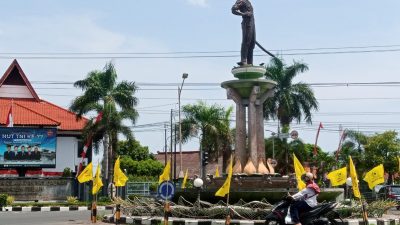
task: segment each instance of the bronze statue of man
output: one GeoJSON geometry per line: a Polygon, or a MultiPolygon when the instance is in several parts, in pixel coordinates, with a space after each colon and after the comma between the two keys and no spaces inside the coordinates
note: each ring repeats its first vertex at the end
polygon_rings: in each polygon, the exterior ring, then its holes
{"type": "Polygon", "coordinates": [[[241,56],[241,60],[238,64],[241,66],[246,65],[253,65],[253,51],[256,43],[256,39],[255,24],[253,8],[249,0],[237,0],[235,4],[232,7],[232,13],[239,16],[242,16],[242,33],[241,56]]]}

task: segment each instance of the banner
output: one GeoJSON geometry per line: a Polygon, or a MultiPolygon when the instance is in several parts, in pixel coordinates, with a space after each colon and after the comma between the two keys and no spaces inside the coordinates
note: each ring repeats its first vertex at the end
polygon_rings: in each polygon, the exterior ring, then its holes
{"type": "Polygon", "coordinates": [[[30,167],[47,168],[56,168],[56,152],[57,132],[57,128],[46,128],[42,129],[13,127],[0,127],[0,168],[30,167]]]}

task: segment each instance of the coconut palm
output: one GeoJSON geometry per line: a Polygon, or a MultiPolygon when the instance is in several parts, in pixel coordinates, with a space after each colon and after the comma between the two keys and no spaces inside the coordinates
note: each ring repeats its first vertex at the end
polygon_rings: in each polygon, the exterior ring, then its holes
{"type": "Polygon", "coordinates": [[[108,174],[105,175],[110,179],[113,173],[113,164],[118,141],[118,135],[121,134],[130,140],[133,135],[131,130],[126,122],[135,124],[138,114],[134,107],[137,105],[137,98],[133,96],[137,88],[133,82],[123,81],[117,83],[117,74],[114,66],[111,62],[106,64],[102,71],[97,70],[89,72],[85,79],[76,81],[74,84],[75,87],[80,88],[84,91],[82,95],[74,99],[69,109],[77,114],[77,120],[85,114],[92,112],[103,113],[102,119],[96,124],[94,118],[90,119],[83,131],[83,135],[86,139],[92,135],[94,143],[99,143],[100,140],[104,140],[105,146],[103,162],[103,169],[107,168],[108,174]]]}
{"type": "Polygon", "coordinates": [[[267,67],[267,71],[265,77],[274,81],[277,82],[275,95],[264,103],[264,115],[266,119],[278,119],[282,128],[282,132],[286,133],[289,129],[289,126],[292,121],[297,121],[298,123],[304,119],[308,123],[312,123],[312,116],[311,112],[318,109],[318,103],[314,95],[313,91],[308,84],[301,82],[293,84],[293,79],[300,73],[302,73],[308,70],[308,66],[303,63],[295,62],[291,65],[287,66],[282,59],[272,58],[270,63],[267,67]]]}
{"type": "Polygon", "coordinates": [[[226,110],[222,106],[214,105],[209,106],[202,102],[201,103],[185,105],[183,108],[184,119],[182,121],[182,141],[187,142],[190,138],[196,137],[200,139],[200,150],[208,152],[211,160],[216,160],[222,152],[223,158],[223,165],[225,169],[227,159],[228,159],[231,153],[232,135],[231,131],[229,127],[230,121],[229,119],[231,115],[232,111],[231,107],[226,110]]]}

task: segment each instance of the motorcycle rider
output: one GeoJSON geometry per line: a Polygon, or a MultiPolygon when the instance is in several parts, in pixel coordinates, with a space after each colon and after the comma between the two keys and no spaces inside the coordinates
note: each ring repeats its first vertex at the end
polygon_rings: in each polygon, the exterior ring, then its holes
{"type": "Polygon", "coordinates": [[[291,200],[294,200],[290,207],[290,213],[292,220],[292,222],[296,225],[301,225],[299,216],[299,212],[304,213],[309,211],[318,204],[317,201],[317,197],[320,192],[320,188],[319,187],[314,181],[314,176],[312,173],[308,172],[307,173],[302,175],[302,179],[304,180],[306,184],[306,188],[305,188],[301,190],[297,193],[291,196],[289,194],[288,198],[291,200]]]}

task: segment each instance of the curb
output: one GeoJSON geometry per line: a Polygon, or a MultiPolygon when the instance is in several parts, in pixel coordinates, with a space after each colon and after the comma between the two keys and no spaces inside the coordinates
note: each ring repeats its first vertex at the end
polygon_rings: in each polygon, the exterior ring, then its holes
{"type": "MultiPolygon", "coordinates": [[[[177,218],[170,218],[168,222],[169,225],[225,225],[225,220],[217,219],[199,219],[177,218]]],[[[121,216],[119,223],[120,224],[148,225],[158,225],[164,221],[163,217],[137,217],[121,216]]],[[[400,223],[400,219],[393,219],[376,218],[372,219],[368,219],[368,224],[375,225],[396,225],[400,223]]],[[[231,220],[231,225],[265,225],[265,220],[231,220]]],[[[342,224],[341,220],[337,220],[338,225],[364,225],[363,219],[344,219],[342,224]]],[[[103,222],[110,223],[115,223],[114,215],[107,215],[103,217],[103,222]]]]}
{"type": "MultiPolygon", "coordinates": [[[[0,208],[0,212],[40,212],[59,211],[82,211],[91,210],[91,206],[70,206],[64,207],[56,206],[44,207],[46,206],[41,207],[37,206],[27,207],[21,207],[15,206],[17,207],[4,207],[0,208]]],[[[115,208],[112,206],[97,206],[97,210],[112,210],[115,208]]]]}

